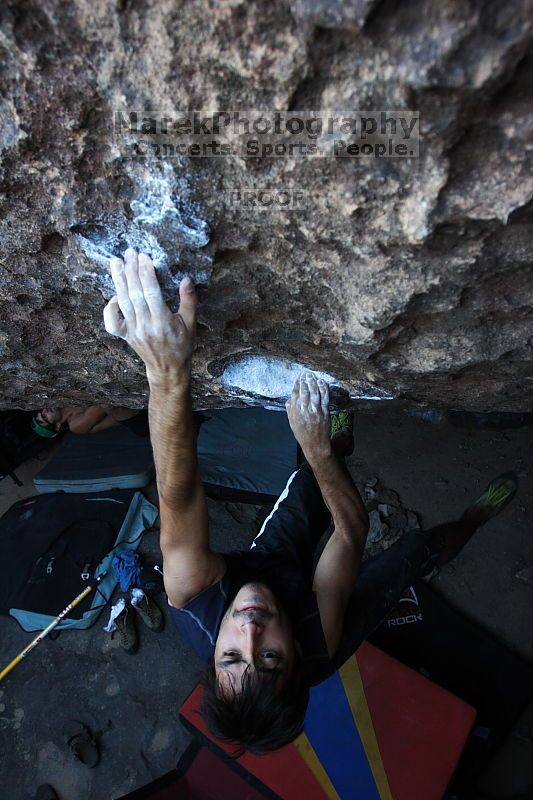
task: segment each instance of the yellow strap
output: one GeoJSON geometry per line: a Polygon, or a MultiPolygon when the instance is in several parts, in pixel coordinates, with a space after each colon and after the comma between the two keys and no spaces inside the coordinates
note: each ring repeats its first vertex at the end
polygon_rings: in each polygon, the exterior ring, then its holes
{"type": "Polygon", "coordinates": [[[315,778],[324,791],[329,800],[341,800],[325,770],[315,752],[305,733],[301,733],[293,742],[299,753],[312,772],[315,778]]]}
{"type": "Polygon", "coordinates": [[[352,656],[340,669],[339,672],[350,708],[369,762],[370,766],[381,800],[393,800],[385,769],[382,760],[376,736],[366,698],[356,656],[352,656]]]}

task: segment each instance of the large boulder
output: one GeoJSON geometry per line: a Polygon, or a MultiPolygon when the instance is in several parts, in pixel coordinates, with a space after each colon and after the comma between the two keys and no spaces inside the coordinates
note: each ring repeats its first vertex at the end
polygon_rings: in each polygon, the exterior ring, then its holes
{"type": "Polygon", "coordinates": [[[278,406],[300,366],[327,373],[344,403],[401,402],[408,406],[513,411],[528,410],[532,399],[533,286],[532,3],[484,0],[305,0],[257,2],[246,0],[95,0],[89,3],[48,0],[5,1],[1,8],[0,193],[1,407],[33,408],[46,404],[102,402],[144,407],[148,392],[142,365],[124,343],[105,334],[101,308],[113,292],[106,260],[130,244],[153,254],[168,301],[174,303],[178,278],[188,271],[200,285],[201,305],[194,392],[198,407],[254,402],[278,406]],[[242,153],[202,159],[139,147],[135,131],[116,137],[117,113],[174,119],[191,111],[327,112],[412,110],[420,113],[419,155],[403,157],[243,157],[242,153]],[[289,208],[280,201],[280,190],[295,201],[289,208]]]}

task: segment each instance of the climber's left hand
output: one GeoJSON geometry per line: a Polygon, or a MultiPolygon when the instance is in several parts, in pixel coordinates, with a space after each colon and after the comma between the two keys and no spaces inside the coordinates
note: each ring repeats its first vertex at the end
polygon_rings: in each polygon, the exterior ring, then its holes
{"type": "Polygon", "coordinates": [[[111,258],[110,267],[116,293],[106,305],[103,314],[106,331],[115,336],[125,339],[144,362],[149,382],[178,381],[190,372],[196,329],[196,312],[198,301],[193,280],[189,277],[183,278],[179,287],[180,306],[177,313],[172,313],[165,304],[151,258],[128,247],[124,259],[111,258]]]}

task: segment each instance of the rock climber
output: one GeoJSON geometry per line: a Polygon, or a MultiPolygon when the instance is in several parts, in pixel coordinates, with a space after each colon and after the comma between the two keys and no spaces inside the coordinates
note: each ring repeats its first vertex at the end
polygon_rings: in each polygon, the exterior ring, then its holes
{"type": "Polygon", "coordinates": [[[286,406],[289,422],[306,460],[293,474],[248,551],[218,553],[210,548],[207,506],[198,466],[191,388],[191,367],[195,342],[197,297],[191,277],[182,278],[179,288],[179,312],[172,314],[165,304],[151,259],[128,248],[123,259],[113,259],[110,266],[116,293],[103,310],[106,331],[125,340],[144,362],[149,386],[149,427],[156,469],[160,514],[160,536],[165,588],[175,626],[206,663],[202,708],[205,721],[214,734],[244,750],[260,754],[277,748],[294,739],[302,729],[311,685],[319,683],[335,672],[395,607],[406,587],[457,555],[475,531],[509,504],[518,485],[510,472],[492,481],[486,491],[454,521],[426,531],[411,530],[385,552],[361,563],[369,526],[367,511],[342,457],[354,448],[350,415],[344,412],[330,417],[328,384],[307,372],[298,377],[286,406]],[[332,522],[332,531],[314,569],[315,547],[332,522]]]}
{"type": "Polygon", "coordinates": [[[107,405],[92,405],[87,407],[64,406],[60,407],[45,407],[34,415],[32,422],[32,427],[35,432],[44,437],[52,437],[56,435],[62,430],[67,428],[73,433],[79,434],[96,433],[120,424],[125,425],[141,435],[149,435],[145,413],[132,409],[107,405]]]}

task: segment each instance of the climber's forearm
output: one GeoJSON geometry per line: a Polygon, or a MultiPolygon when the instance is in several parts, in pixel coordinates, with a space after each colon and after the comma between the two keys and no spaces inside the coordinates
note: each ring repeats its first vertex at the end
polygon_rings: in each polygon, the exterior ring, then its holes
{"type": "Polygon", "coordinates": [[[312,469],[322,494],[323,498],[331,513],[336,532],[355,539],[362,553],[365,543],[368,530],[368,515],[364,504],[357,488],[345,464],[332,453],[318,458],[307,458],[312,469]]]}
{"type": "Polygon", "coordinates": [[[109,417],[106,411],[100,405],[93,405],[72,414],[68,420],[68,425],[71,432],[77,434],[85,434],[97,432],[100,430],[104,430],[114,424],[114,419],[109,423],[109,417]]]}
{"type": "Polygon", "coordinates": [[[109,428],[117,425],[118,423],[112,416],[108,415],[108,416],[98,423],[93,426],[88,432],[91,433],[96,433],[105,430],[109,429],[109,428]]]}
{"type": "Polygon", "coordinates": [[[198,491],[203,491],[200,479],[196,448],[196,433],[190,388],[190,366],[187,365],[166,375],[149,376],[150,393],[149,400],[149,423],[159,497],[167,504],[177,509],[189,507],[198,491]]]}

